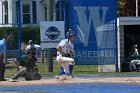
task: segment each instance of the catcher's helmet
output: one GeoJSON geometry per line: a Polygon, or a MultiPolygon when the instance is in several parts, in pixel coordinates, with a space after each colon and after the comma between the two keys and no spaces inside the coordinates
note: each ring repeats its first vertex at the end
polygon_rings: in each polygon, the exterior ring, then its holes
{"type": "Polygon", "coordinates": [[[67,32],[67,36],[68,38],[74,35],[76,35],[76,33],[70,29],[68,30],[71,30],[67,32]]]}
{"type": "Polygon", "coordinates": [[[136,44],[135,43],[134,48],[138,48],[138,45],[136,44]]]}
{"type": "Polygon", "coordinates": [[[31,40],[28,41],[29,45],[33,45],[33,41],[31,40]]]}

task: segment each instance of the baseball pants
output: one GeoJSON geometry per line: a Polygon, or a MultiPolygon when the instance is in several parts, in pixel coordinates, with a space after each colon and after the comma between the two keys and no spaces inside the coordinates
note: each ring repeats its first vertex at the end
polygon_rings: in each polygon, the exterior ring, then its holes
{"type": "Polygon", "coordinates": [[[61,63],[61,65],[63,68],[65,73],[70,73],[69,69],[69,65],[75,65],[73,64],[74,60],[75,59],[67,57],[57,56],[56,60],[60,65],[61,63]]]}
{"type": "Polygon", "coordinates": [[[0,57],[0,81],[3,81],[4,80],[5,68],[5,63],[3,61],[3,57],[0,57]]]}
{"type": "MultiPolygon", "coordinates": [[[[61,70],[60,71],[57,75],[59,76],[63,74],[65,74],[63,67],[61,65],[61,70]]],[[[73,65],[69,65],[69,74],[72,75],[73,67],[73,65]]]]}

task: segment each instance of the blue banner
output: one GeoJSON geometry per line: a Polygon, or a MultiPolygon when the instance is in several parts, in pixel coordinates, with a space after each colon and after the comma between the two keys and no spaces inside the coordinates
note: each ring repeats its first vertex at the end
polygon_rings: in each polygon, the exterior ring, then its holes
{"type": "Polygon", "coordinates": [[[77,33],[74,44],[75,46],[75,56],[76,64],[115,64],[117,59],[117,48],[116,26],[116,0],[69,0],[69,27],[74,31],[77,33]]]}

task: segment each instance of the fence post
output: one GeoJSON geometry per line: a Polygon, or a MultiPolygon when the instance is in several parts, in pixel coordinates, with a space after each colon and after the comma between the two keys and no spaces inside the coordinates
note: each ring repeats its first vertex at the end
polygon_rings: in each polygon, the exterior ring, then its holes
{"type": "Polygon", "coordinates": [[[44,63],[44,49],[42,47],[41,52],[41,62],[44,63]]]}
{"type": "Polygon", "coordinates": [[[48,49],[47,54],[47,58],[48,68],[48,72],[53,72],[53,54],[51,49],[48,49]]]}
{"type": "MultiPolygon", "coordinates": [[[[47,58],[48,68],[48,72],[53,72],[53,57],[51,49],[48,49],[47,54],[47,58]]],[[[49,21],[53,21],[53,0],[48,0],[47,7],[47,11],[49,11],[48,13],[48,17],[47,15],[49,21]]]]}
{"type": "Polygon", "coordinates": [[[7,61],[7,54],[8,53],[4,52],[4,63],[8,62],[7,61]]]}

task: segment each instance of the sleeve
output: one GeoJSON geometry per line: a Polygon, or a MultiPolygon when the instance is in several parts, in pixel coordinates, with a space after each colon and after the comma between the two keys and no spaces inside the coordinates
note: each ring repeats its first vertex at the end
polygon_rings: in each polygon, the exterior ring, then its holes
{"type": "Polygon", "coordinates": [[[3,54],[6,49],[6,45],[4,43],[0,43],[0,56],[3,54]]]}
{"type": "Polygon", "coordinates": [[[62,40],[57,46],[57,47],[61,47],[65,45],[66,44],[66,40],[62,40]]]}
{"type": "Polygon", "coordinates": [[[74,44],[72,44],[72,52],[74,52],[74,44]]]}
{"type": "Polygon", "coordinates": [[[2,47],[0,43],[0,56],[1,56],[3,52],[2,51],[2,47]]]}
{"type": "Polygon", "coordinates": [[[36,44],[34,44],[35,47],[37,51],[40,50],[41,50],[41,46],[36,44]]]}
{"type": "Polygon", "coordinates": [[[37,48],[41,48],[41,46],[36,44],[33,45],[37,48]]]}

